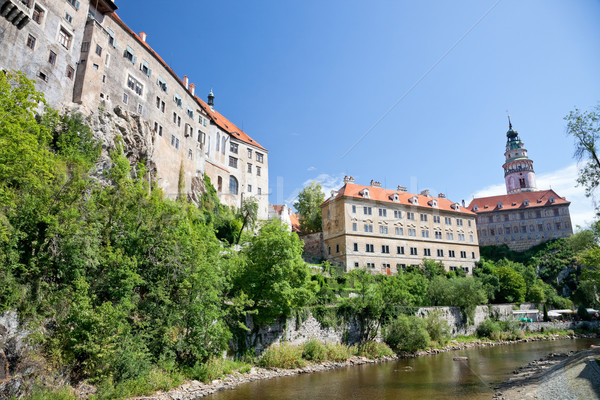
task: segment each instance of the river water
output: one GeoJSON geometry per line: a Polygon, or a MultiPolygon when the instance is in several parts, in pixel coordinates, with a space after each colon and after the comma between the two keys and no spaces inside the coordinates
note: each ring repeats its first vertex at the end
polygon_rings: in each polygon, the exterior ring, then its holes
{"type": "Polygon", "coordinates": [[[279,400],[283,399],[304,400],[322,399],[337,400],[358,399],[362,400],[413,399],[491,399],[494,392],[493,387],[506,380],[516,368],[554,352],[565,352],[587,348],[592,344],[600,345],[600,339],[579,339],[575,340],[542,341],[456,351],[429,356],[379,364],[373,364],[342,368],[325,372],[292,376],[260,381],[244,384],[232,390],[223,391],[207,397],[212,400],[279,400]],[[468,356],[468,361],[453,361],[454,356],[468,356]]]}

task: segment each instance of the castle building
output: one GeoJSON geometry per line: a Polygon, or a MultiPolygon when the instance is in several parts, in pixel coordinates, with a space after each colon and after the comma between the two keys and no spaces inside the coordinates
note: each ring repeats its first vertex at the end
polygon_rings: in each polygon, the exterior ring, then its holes
{"type": "Polygon", "coordinates": [[[178,194],[180,176],[183,171],[185,191],[191,193],[195,182],[200,181],[206,172],[218,192],[220,202],[238,208],[245,199],[253,198],[259,203],[258,218],[268,219],[268,151],[216,110],[214,103],[215,97],[211,89],[206,103],[195,94],[196,87],[185,75],[182,80],[157,53],[148,45],[146,32],[135,33],[116,15],[117,6],[110,0],[0,0],[0,70],[21,70],[36,83],[36,89],[43,92],[50,106],[63,110],[76,109],[90,116],[106,113],[113,119],[126,118],[133,120],[141,137],[134,140],[146,143],[149,167],[166,195],[173,198],[178,194]]]}
{"type": "Polygon", "coordinates": [[[570,236],[572,232],[572,228],[569,211],[569,202],[552,190],[537,190],[533,162],[529,157],[517,131],[513,129],[509,116],[509,126],[503,167],[507,194],[497,196],[474,198],[469,205],[469,209],[477,214],[477,227],[480,245],[499,245],[506,244],[512,250],[523,251],[542,242],[552,239],[570,236]]]}
{"type": "Polygon", "coordinates": [[[405,187],[398,186],[397,190],[382,189],[380,183],[372,181],[370,186],[356,185],[352,177],[345,177],[343,186],[321,205],[323,224],[323,237],[327,260],[337,265],[345,266],[347,271],[356,268],[366,268],[375,272],[386,274],[394,274],[408,266],[419,266],[424,258],[442,262],[448,270],[454,271],[461,268],[470,275],[479,257],[479,252],[475,213],[448,199],[441,193],[436,197],[431,196],[427,190],[418,195],[408,193],[405,187]]]}

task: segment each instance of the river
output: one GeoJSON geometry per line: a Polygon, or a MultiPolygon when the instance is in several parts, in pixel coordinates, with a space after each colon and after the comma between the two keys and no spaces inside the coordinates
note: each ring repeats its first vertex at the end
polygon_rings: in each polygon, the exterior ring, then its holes
{"type": "Polygon", "coordinates": [[[379,364],[373,364],[342,368],[325,372],[285,377],[243,384],[232,390],[219,392],[206,398],[213,400],[279,400],[283,399],[304,400],[322,399],[333,400],[377,400],[400,399],[404,400],[417,399],[491,399],[494,392],[493,387],[506,380],[516,368],[554,352],[565,352],[587,348],[592,344],[600,344],[599,339],[579,339],[575,340],[542,341],[456,351],[429,356],[379,364]],[[468,361],[453,361],[454,356],[468,356],[468,361]]]}

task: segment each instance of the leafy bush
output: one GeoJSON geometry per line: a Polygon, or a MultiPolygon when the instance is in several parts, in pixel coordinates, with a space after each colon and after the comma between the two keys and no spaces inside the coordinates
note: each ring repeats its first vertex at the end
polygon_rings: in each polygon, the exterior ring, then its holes
{"type": "Polygon", "coordinates": [[[77,400],[77,396],[76,396],[70,391],[68,387],[62,387],[56,390],[51,390],[46,388],[33,392],[26,400],[77,400]]]}
{"type": "Polygon", "coordinates": [[[413,316],[400,315],[396,319],[392,320],[387,327],[384,341],[395,351],[404,351],[413,352],[428,347],[430,342],[430,337],[426,328],[426,322],[419,317],[413,316]]]}
{"type": "Polygon", "coordinates": [[[373,341],[369,341],[362,344],[357,348],[357,355],[365,357],[371,359],[377,359],[385,357],[390,357],[395,355],[394,351],[385,343],[382,343],[373,341]]]}
{"type": "Polygon", "coordinates": [[[302,357],[307,360],[311,361],[320,362],[327,360],[328,356],[327,348],[325,344],[315,339],[310,339],[309,341],[305,342],[303,346],[302,357]]]}
{"type": "Polygon", "coordinates": [[[211,358],[205,363],[198,363],[186,374],[191,378],[202,381],[207,383],[231,374],[236,370],[242,373],[249,371],[251,367],[246,363],[219,358],[211,358]]]}
{"type": "Polygon", "coordinates": [[[476,332],[478,337],[483,338],[492,338],[492,335],[502,331],[502,328],[498,322],[491,319],[487,319],[481,323],[477,328],[476,332]]]}
{"type": "Polygon", "coordinates": [[[303,348],[298,346],[294,346],[289,344],[282,344],[278,345],[271,345],[263,354],[259,361],[259,365],[268,368],[283,368],[287,369],[300,368],[306,365],[306,361],[302,358],[303,348]]]}
{"type": "Polygon", "coordinates": [[[440,345],[444,346],[448,343],[450,336],[450,330],[448,324],[448,322],[441,317],[441,312],[437,311],[429,313],[425,319],[427,333],[429,334],[431,340],[436,342],[440,345]]]}

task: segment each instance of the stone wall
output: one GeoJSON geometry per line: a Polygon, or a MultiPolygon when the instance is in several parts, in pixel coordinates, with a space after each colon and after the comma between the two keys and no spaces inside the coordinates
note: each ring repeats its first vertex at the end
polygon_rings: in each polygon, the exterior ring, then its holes
{"type": "MultiPolygon", "coordinates": [[[[339,325],[335,327],[325,328],[310,313],[305,319],[298,320],[294,317],[258,329],[249,317],[246,323],[251,330],[246,339],[246,348],[253,348],[258,355],[272,344],[278,344],[284,342],[299,345],[313,338],[326,343],[343,343],[356,344],[360,339],[360,328],[357,322],[346,325],[339,325]]],[[[415,315],[425,317],[430,313],[437,310],[442,318],[448,322],[452,336],[474,334],[478,326],[486,319],[490,317],[501,320],[507,320],[512,318],[513,304],[499,304],[501,305],[477,306],[473,325],[467,325],[461,310],[457,307],[427,307],[419,308],[415,315]]]]}
{"type": "Polygon", "coordinates": [[[600,321],[554,321],[552,322],[537,322],[527,323],[523,325],[524,329],[533,332],[538,332],[544,330],[554,329],[558,330],[581,329],[585,329],[587,330],[600,328],[600,321]]]}
{"type": "Polygon", "coordinates": [[[323,240],[323,232],[317,232],[310,234],[305,234],[300,236],[300,239],[304,241],[304,247],[303,251],[304,255],[309,257],[313,261],[318,262],[325,257],[325,254],[323,240]]]}

